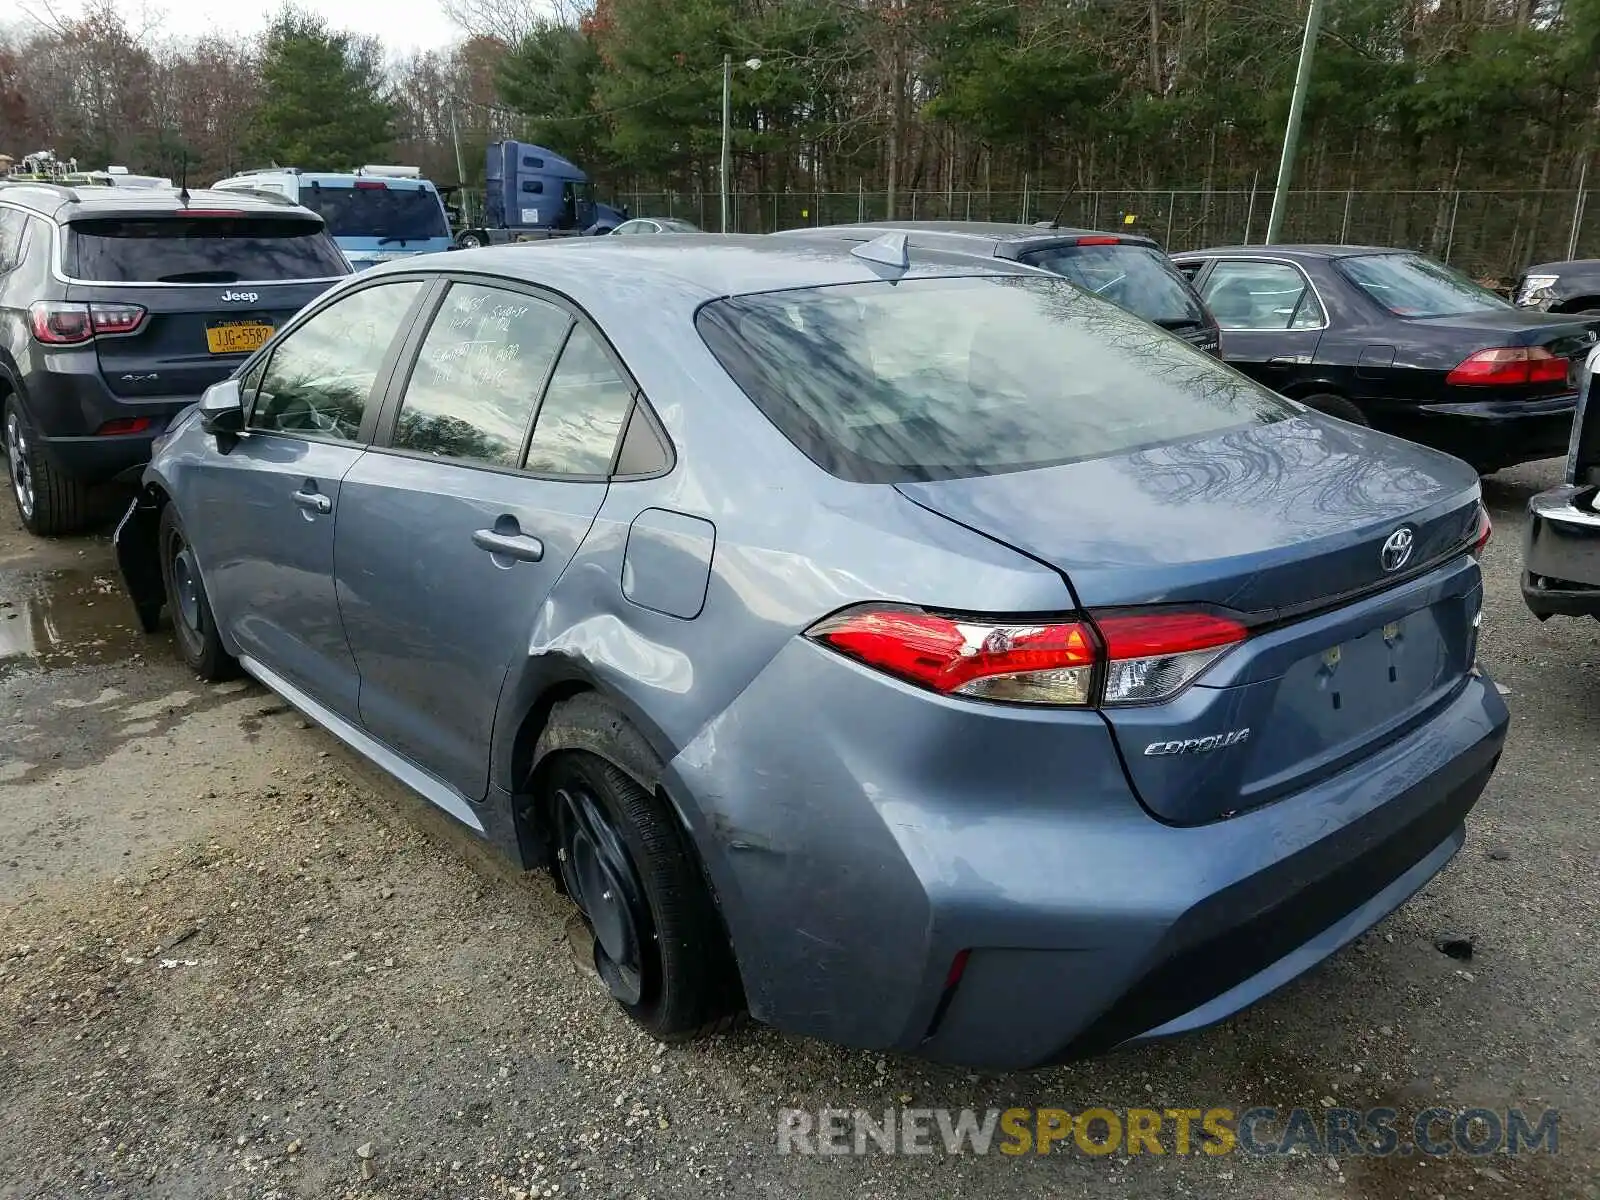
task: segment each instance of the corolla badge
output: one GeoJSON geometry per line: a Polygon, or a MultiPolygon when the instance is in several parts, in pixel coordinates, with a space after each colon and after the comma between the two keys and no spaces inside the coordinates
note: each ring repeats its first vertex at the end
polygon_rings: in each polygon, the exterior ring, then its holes
{"type": "Polygon", "coordinates": [[[1393,572],[1402,568],[1410,559],[1414,546],[1414,533],[1410,528],[1402,526],[1390,534],[1382,545],[1380,553],[1380,562],[1384,572],[1393,572]]]}
{"type": "Polygon", "coordinates": [[[1147,745],[1142,753],[1146,756],[1184,755],[1210,752],[1215,750],[1239,745],[1249,738],[1251,728],[1246,727],[1219,734],[1200,738],[1154,742],[1147,745]]]}
{"type": "Polygon", "coordinates": [[[252,291],[246,292],[227,290],[222,293],[221,298],[224,302],[240,302],[255,303],[259,298],[259,293],[252,291]]]}

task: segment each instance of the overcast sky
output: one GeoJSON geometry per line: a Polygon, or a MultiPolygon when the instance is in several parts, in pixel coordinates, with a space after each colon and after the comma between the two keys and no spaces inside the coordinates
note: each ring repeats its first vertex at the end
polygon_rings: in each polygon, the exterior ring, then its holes
{"type": "MultiPolygon", "coordinates": [[[[323,16],[332,27],[380,36],[389,52],[439,48],[461,39],[461,31],[445,17],[438,0],[300,0],[300,6],[323,16]]],[[[181,36],[196,36],[209,30],[228,35],[259,33],[281,5],[281,0],[114,0],[133,29],[158,24],[164,33],[181,36]]],[[[63,18],[77,16],[84,8],[83,0],[15,0],[25,28],[29,12],[45,18],[50,11],[63,18]]],[[[11,0],[0,0],[0,7],[8,7],[11,0]]]]}

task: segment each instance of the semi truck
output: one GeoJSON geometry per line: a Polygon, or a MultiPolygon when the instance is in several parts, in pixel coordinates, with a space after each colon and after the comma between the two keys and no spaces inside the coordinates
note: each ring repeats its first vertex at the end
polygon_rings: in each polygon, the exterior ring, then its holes
{"type": "Polygon", "coordinates": [[[462,248],[571,236],[607,235],[628,217],[626,206],[620,209],[595,201],[593,183],[583,170],[561,155],[543,146],[507,140],[491,143],[486,150],[486,187],[482,204],[463,206],[468,215],[456,233],[455,243],[462,248]]]}

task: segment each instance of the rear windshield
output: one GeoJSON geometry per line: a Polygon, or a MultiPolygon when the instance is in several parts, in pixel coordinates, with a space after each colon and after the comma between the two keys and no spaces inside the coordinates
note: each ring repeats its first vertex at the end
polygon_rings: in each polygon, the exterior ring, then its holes
{"type": "Polygon", "coordinates": [[[397,243],[450,236],[440,200],[433,190],[411,187],[319,187],[302,185],[298,199],[301,204],[321,214],[334,237],[370,237],[397,243]]]}
{"type": "Polygon", "coordinates": [[[1167,328],[1195,327],[1204,323],[1204,311],[1192,289],[1165,255],[1151,247],[1132,244],[1067,245],[1023,255],[1023,261],[1061,276],[1085,290],[1167,328]]]}
{"type": "Polygon", "coordinates": [[[1512,308],[1510,303],[1443,264],[1415,254],[1379,254],[1348,257],[1336,260],[1336,265],[1356,286],[1396,316],[1421,318],[1451,316],[1512,308]]]}
{"type": "Polygon", "coordinates": [[[1292,414],[1285,402],[1199,351],[1074,288],[1039,275],[915,279],[786,291],[729,298],[702,307],[696,325],[712,352],[761,411],[816,464],[840,477],[863,482],[904,482],[1000,473],[1126,453],[1147,446],[1281,419],[1292,414]]]}
{"type": "Polygon", "coordinates": [[[305,218],[257,217],[163,217],[78,220],[66,226],[64,269],[70,277],[94,281],[195,283],[318,279],[347,275],[349,269],[338,247],[323,230],[305,218]]]}

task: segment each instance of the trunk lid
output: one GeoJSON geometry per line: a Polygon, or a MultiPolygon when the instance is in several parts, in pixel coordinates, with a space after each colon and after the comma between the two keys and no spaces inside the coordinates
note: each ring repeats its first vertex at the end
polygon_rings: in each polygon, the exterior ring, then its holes
{"type": "Polygon", "coordinates": [[[1173,603],[1218,606],[1246,615],[1256,632],[1171,701],[1140,707],[1104,708],[1138,797],[1161,820],[1184,824],[1208,821],[1253,807],[1309,784],[1402,735],[1460,687],[1474,661],[1480,586],[1476,564],[1461,551],[1476,529],[1479,487],[1472,469],[1448,456],[1363,428],[1310,415],[1115,456],[1005,475],[895,485],[909,500],[1058,568],[1086,610],[1173,603]],[[1409,533],[1409,555],[1396,567],[1383,548],[1401,530],[1409,533]]]}

